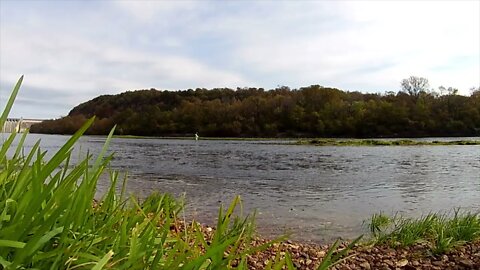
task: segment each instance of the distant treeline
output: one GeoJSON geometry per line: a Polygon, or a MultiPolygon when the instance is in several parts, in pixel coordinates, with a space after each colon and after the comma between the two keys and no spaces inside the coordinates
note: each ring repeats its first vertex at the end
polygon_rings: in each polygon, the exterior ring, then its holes
{"type": "Polygon", "coordinates": [[[179,91],[142,90],[122,93],[117,95],[103,95],[77,106],[65,117],[32,126],[31,132],[55,134],[72,134],[89,118],[95,115],[96,121],[87,133],[92,134],[107,134],[113,126],[117,125],[116,134],[152,136],[190,136],[197,132],[201,136],[238,137],[353,137],[361,138],[372,137],[467,136],[478,136],[480,132],[480,90],[473,90],[471,96],[457,95],[456,88],[443,95],[428,91],[405,87],[403,92],[379,94],[365,94],[358,92],[348,92],[316,85],[293,90],[286,87],[281,87],[267,91],[261,88],[215,89],[202,89],[179,91]]]}

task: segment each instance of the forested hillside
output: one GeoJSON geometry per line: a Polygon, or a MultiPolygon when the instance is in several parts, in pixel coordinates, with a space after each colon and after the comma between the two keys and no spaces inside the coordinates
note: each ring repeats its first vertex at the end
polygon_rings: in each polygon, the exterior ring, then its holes
{"type": "Polygon", "coordinates": [[[267,91],[261,88],[217,89],[202,89],[179,91],[139,90],[113,95],[100,96],[74,107],[67,116],[59,119],[46,121],[31,128],[31,132],[44,133],[72,134],[89,118],[95,115],[97,119],[88,134],[107,134],[116,123],[116,134],[155,136],[190,136],[197,132],[202,136],[239,137],[295,137],[299,136],[318,137],[408,137],[431,136],[478,136],[480,132],[480,89],[472,90],[470,97],[457,95],[457,90],[450,88],[442,95],[415,85],[416,76],[402,82],[403,91],[380,94],[365,94],[358,92],[348,92],[316,85],[293,90],[286,87],[281,87],[267,91]]]}

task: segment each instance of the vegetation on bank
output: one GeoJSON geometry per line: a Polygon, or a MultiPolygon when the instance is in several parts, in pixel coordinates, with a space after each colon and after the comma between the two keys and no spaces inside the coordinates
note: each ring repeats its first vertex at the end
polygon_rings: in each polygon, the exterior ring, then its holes
{"type": "MultiPolygon", "coordinates": [[[[188,223],[180,221],[179,215],[183,205],[167,194],[152,194],[142,201],[126,194],[126,179],[119,180],[119,173],[106,170],[112,156],[107,154],[107,148],[113,134],[112,130],[99,156],[94,159],[90,154],[75,164],[70,164],[71,154],[76,142],[93,122],[92,117],[48,160],[44,160],[46,152],[41,150],[39,140],[27,154],[23,146],[27,132],[22,135],[15,150],[12,146],[17,134],[13,133],[3,142],[0,151],[0,264],[3,269],[209,269],[247,269],[248,256],[270,247],[276,240],[254,245],[254,216],[241,217],[234,213],[240,201],[237,196],[226,210],[220,207],[215,230],[206,232],[197,222],[188,223]],[[110,186],[100,200],[96,201],[94,197],[99,179],[105,172],[109,172],[110,186]],[[119,184],[123,188],[117,191],[119,184]]],[[[338,262],[358,240],[336,253],[338,242],[334,243],[317,268],[325,269],[338,262]]],[[[270,258],[265,265],[267,269],[296,269],[288,253],[270,258]]],[[[0,119],[0,127],[4,124],[22,82],[23,76],[17,83],[0,119]]]]}
{"type": "Polygon", "coordinates": [[[103,95],[81,104],[72,109],[68,116],[55,120],[46,121],[31,128],[32,133],[74,134],[90,117],[97,117],[91,128],[87,130],[87,134],[108,134],[113,126],[118,126],[114,134],[121,135],[150,136],[185,136],[192,137],[197,132],[202,137],[338,137],[346,138],[404,137],[476,136],[480,134],[480,89],[473,89],[470,97],[458,95],[456,89],[439,89],[443,94],[436,93],[428,88],[428,83],[425,78],[412,77],[403,81],[399,92],[389,92],[382,94],[365,94],[358,92],[348,92],[332,88],[314,85],[297,89],[281,87],[267,91],[262,88],[218,88],[209,90],[200,88],[181,91],[161,91],[153,89],[127,92],[116,95],[103,95]]]}
{"type": "Polygon", "coordinates": [[[369,224],[369,228],[377,243],[386,243],[393,246],[400,246],[405,247],[417,244],[426,244],[434,255],[442,254],[454,248],[454,247],[480,239],[480,213],[461,212],[457,210],[452,215],[431,213],[420,218],[407,218],[398,215],[393,217],[382,214],[374,214],[369,224]]]}
{"type": "Polygon", "coordinates": [[[364,139],[351,139],[347,140],[337,139],[312,139],[310,140],[300,140],[294,143],[300,145],[330,146],[419,146],[426,145],[424,146],[447,145],[480,145],[480,140],[465,140],[443,141],[425,141],[404,139],[398,140],[392,140],[364,139]]]}

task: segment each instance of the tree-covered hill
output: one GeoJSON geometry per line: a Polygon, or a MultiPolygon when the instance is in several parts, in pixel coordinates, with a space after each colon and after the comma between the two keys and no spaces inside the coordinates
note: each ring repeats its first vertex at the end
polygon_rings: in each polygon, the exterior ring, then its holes
{"type": "Polygon", "coordinates": [[[380,94],[365,94],[358,92],[348,92],[316,85],[293,90],[286,87],[281,87],[267,91],[261,88],[215,89],[202,89],[179,91],[159,91],[154,89],[125,92],[117,95],[103,95],[81,104],[72,109],[67,117],[48,121],[32,126],[31,132],[44,133],[73,134],[89,117],[96,116],[95,124],[87,133],[92,134],[107,134],[116,123],[116,134],[155,136],[189,136],[197,132],[202,136],[237,137],[293,137],[297,136],[320,137],[408,137],[431,136],[478,136],[480,132],[480,89],[473,90],[470,96],[456,95],[456,89],[439,89],[448,93],[441,95],[426,89],[424,85],[415,84],[417,77],[412,77],[408,80],[402,81],[403,92],[380,94]]]}

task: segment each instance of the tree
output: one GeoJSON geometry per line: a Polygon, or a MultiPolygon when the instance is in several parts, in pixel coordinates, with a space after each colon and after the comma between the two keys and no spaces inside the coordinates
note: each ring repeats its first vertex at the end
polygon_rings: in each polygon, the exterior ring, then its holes
{"type": "Polygon", "coordinates": [[[188,90],[172,92],[168,91],[146,90],[133,91],[111,96],[100,96],[77,106],[65,117],[53,121],[46,121],[31,128],[32,132],[68,134],[75,132],[87,119],[96,114],[97,119],[87,134],[107,134],[114,124],[118,126],[118,134],[158,136],[192,136],[196,131],[205,136],[257,136],[261,137],[288,136],[376,137],[393,136],[472,136],[480,133],[480,88],[472,88],[470,97],[460,95],[455,87],[438,87],[442,95],[436,95],[432,90],[428,90],[428,79],[413,76],[402,81],[403,92],[380,94],[363,94],[359,92],[348,92],[316,85],[294,89],[283,87],[266,91],[261,88],[240,88],[236,91],[226,88],[188,90]]]}
{"type": "Polygon", "coordinates": [[[451,87],[445,88],[444,86],[440,86],[439,89],[441,95],[443,95],[447,93],[449,95],[457,95],[459,90],[456,88],[451,87]]]}
{"type": "Polygon", "coordinates": [[[471,95],[472,97],[476,96],[480,96],[480,86],[478,87],[474,87],[470,88],[471,95]]]}
{"type": "Polygon", "coordinates": [[[403,79],[401,82],[402,91],[403,91],[407,93],[412,96],[417,97],[423,92],[428,92],[429,84],[428,79],[421,77],[411,76],[407,79],[403,79]]]}

